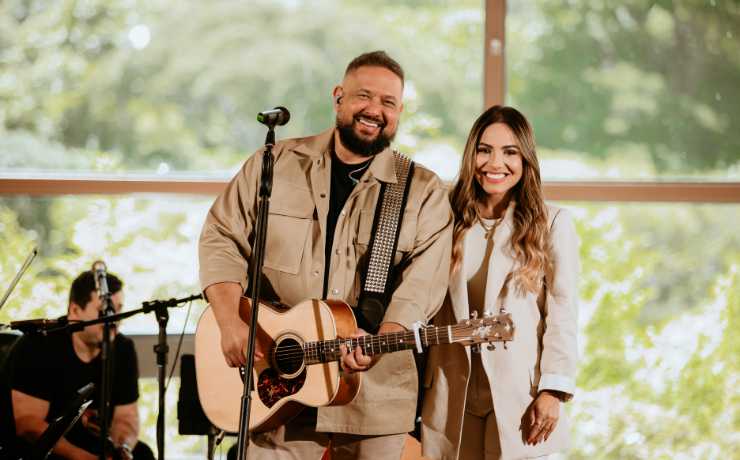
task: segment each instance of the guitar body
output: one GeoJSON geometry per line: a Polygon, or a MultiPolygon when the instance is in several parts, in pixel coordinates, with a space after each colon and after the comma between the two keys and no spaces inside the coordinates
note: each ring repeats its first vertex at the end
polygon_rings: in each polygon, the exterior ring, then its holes
{"type": "MultiPolygon", "coordinates": [[[[265,359],[255,363],[253,371],[253,387],[249,428],[250,432],[269,431],[287,422],[306,406],[317,407],[346,404],[353,400],[360,388],[360,374],[341,374],[337,361],[307,365],[303,358],[302,345],[306,343],[348,337],[356,330],[356,322],[350,307],[344,302],[333,300],[306,300],[289,309],[280,309],[268,304],[260,304],[258,319],[258,334],[266,334],[272,342],[265,359]]],[[[221,335],[212,310],[208,306],[200,318],[195,335],[195,359],[197,386],[201,404],[206,415],[214,426],[227,432],[238,432],[242,396],[244,384],[240,370],[227,365],[221,349],[221,335]]],[[[240,302],[240,317],[248,324],[251,301],[243,297],[240,302]]]]}

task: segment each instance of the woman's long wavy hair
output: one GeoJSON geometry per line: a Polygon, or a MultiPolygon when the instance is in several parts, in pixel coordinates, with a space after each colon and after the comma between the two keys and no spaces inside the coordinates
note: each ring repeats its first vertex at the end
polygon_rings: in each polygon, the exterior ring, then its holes
{"type": "Polygon", "coordinates": [[[464,234],[477,220],[477,203],[482,202],[486,199],[486,193],[475,178],[477,148],[483,133],[488,126],[501,122],[510,128],[518,142],[523,159],[523,171],[521,179],[508,193],[510,201],[515,203],[513,214],[513,228],[511,238],[511,247],[515,260],[519,263],[512,279],[523,292],[532,292],[536,294],[542,288],[543,275],[551,273],[552,267],[547,211],[542,192],[539,163],[537,157],[533,131],[527,119],[517,110],[511,107],[497,105],[486,110],[474,123],[468,137],[463,155],[459,177],[449,196],[455,219],[453,234],[453,244],[451,272],[461,269],[464,234]]]}

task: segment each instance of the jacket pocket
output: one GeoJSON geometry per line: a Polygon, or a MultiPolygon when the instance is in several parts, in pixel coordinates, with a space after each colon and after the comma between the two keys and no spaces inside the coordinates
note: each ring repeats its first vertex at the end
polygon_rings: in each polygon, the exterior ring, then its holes
{"type": "Polygon", "coordinates": [[[295,275],[298,274],[311,228],[314,211],[314,204],[309,191],[295,188],[287,192],[284,187],[276,187],[273,194],[274,200],[270,207],[264,262],[264,267],[295,275]]]}

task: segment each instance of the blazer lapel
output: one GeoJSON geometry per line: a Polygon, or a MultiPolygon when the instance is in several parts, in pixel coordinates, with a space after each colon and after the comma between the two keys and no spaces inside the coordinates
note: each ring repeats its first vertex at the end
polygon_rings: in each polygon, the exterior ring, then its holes
{"type": "Polygon", "coordinates": [[[503,285],[505,279],[511,271],[514,264],[514,260],[510,254],[510,239],[513,227],[513,212],[515,204],[512,202],[506,210],[503,220],[495,232],[493,237],[494,245],[490,260],[485,295],[485,312],[498,313],[498,307],[496,303],[503,285]]]}

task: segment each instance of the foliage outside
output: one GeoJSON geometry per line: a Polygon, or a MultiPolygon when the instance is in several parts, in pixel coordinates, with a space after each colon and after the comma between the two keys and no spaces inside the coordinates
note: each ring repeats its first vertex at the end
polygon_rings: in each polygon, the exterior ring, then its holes
{"type": "MultiPolygon", "coordinates": [[[[291,103],[292,121],[279,137],[316,132],[332,125],[329,95],[350,57],[369,49],[386,48],[407,70],[406,105],[397,142],[402,149],[451,180],[470,124],[481,109],[483,16],[480,1],[419,1],[363,3],[324,1],[180,2],[127,0],[91,1],[10,0],[0,3],[0,175],[44,171],[168,174],[184,172],[228,176],[263,139],[253,114],[278,103],[291,103]]],[[[732,332],[740,325],[740,238],[737,233],[738,205],[573,205],[582,242],[581,363],[578,394],[569,409],[573,418],[573,448],[567,458],[714,458],[730,456],[740,441],[739,341],[732,332]]],[[[509,101],[533,119],[546,178],[633,178],[705,176],[737,179],[740,160],[739,12],[735,2],[624,2],[539,0],[529,8],[510,1],[507,42],[509,101]]],[[[0,198],[0,290],[10,281],[33,244],[42,251],[0,315],[0,321],[63,315],[69,280],[100,257],[126,282],[126,308],[135,308],[144,300],[186,295],[198,291],[195,262],[197,235],[212,197],[117,196],[113,197],[0,198]]],[[[176,379],[168,393],[168,455],[203,453],[203,440],[176,436],[176,379]]],[[[143,439],[155,446],[156,384],[142,380],[143,439]]],[[[123,331],[155,333],[156,325],[151,317],[128,319],[123,331]]],[[[186,320],[184,309],[172,316],[169,333],[180,332],[186,320]]],[[[201,306],[195,305],[187,326],[191,329],[201,306]]]]}

